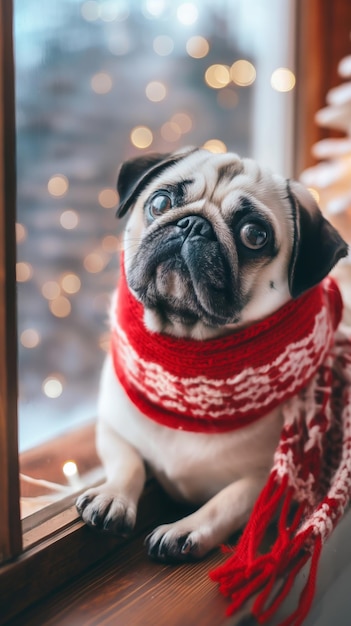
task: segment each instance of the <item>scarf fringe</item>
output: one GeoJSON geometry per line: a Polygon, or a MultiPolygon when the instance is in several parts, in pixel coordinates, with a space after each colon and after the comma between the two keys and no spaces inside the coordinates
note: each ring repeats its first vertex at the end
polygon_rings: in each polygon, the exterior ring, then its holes
{"type": "Polygon", "coordinates": [[[280,625],[283,626],[300,626],[308,613],[314,597],[317,570],[322,544],[322,538],[318,537],[313,541],[312,553],[304,549],[313,532],[312,528],[296,533],[307,506],[304,502],[297,507],[289,524],[294,493],[293,488],[289,487],[287,475],[278,485],[276,473],[272,473],[258,500],[237,546],[225,563],[210,572],[210,578],[219,584],[220,593],[232,600],[226,611],[229,617],[243,606],[253,595],[257,594],[252,607],[251,612],[262,625],[271,618],[289,593],[297,575],[310,558],[311,560],[310,571],[304,588],[301,593],[297,610],[280,625]],[[276,540],[268,553],[260,555],[259,550],[271,521],[279,512],[282,499],[283,503],[280,511],[276,540]],[[269,599],[288,569],[289,573],[269,604],[269,599]]]}
{"type": "Polygon", "coordinates": [[[351,492],[351,337],[336,333],[334,347],[326,360],[323,375],[314,379],[302,399],[308,405],[315,398],[315,411],[305,415],[305,433],[299,425],[299,403],[290,408],[290,418],[286,415],[284,450],[280,449],[267,483],[256,502],[249,520],[236,547],[224,564],[210,572],[211,579],[218,583],[222,594],[232,599],[227,611],[228,617],[252,599],[251,613],[261,625],[271,619],[287,596],[302,568],[310,562],[305,585],[301,592],[296,610],[281,622],[279,626],[301,626],[311,608],[315,591],[318,565],[324,542],[332,532],[350,500],[351,492]],[[276,519],[276,538],[266,553],[260,554],[261,543],[266,538],[268,527],[276,519]],[[301,447],[295,447],[297,433],[301,438],[301,447]],[[285,464],[280,463],[282,452],[285,457],[285,464]],[[322,453],[326,455],[321,465],[322,453]],[[312,483],[307,482],[313,477],[312,483]]]}

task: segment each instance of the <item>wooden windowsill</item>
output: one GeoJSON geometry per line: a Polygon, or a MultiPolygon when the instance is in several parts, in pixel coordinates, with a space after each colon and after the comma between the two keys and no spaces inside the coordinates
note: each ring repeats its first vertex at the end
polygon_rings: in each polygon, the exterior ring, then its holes
{"type": "Polygon", "coordinates": [[[219,592],[216,584],[211,581],[208,575],[209,571],[223,561],[225,557],[218,550],[212,553],[210,557],[201,562],[171,566],[153,562],[147,557],[142,534],[130,542],[108,556],[98,565],[87,570],[72,582],[11,620],[7,626],[37,626],[41,624],[53,626],[102,626],[196,626],[222,626],[232,623],[224,617],[228,602],[219,592]]]}
{"type": "MultiPolygon", "coordinates": [[[[90,567],[121,548],[122,540],[107,535],[93,532],[79,519],[74,507],[73,505],[53,518],[51,522],[57,528],[46,527],[47,535],[45,539],[40,537],[22,554],[9,563],[0,567],[0,625],[6,624],[8,620],[71,580],[81,575],[90,567]]],[[[151,527],[168,519],[174,506],[155,481],[151,480],[147,484],[140,502],[136,528],[131,541],[151,527]]]]}

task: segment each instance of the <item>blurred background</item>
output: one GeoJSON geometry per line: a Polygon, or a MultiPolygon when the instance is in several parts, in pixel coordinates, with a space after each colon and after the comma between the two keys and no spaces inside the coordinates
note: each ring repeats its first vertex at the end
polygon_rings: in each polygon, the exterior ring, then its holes
{"type": "Polygon", "coordinates": [[[107,315],[110,295],[116,284],[123,223],[114,219],[118,198],[115,188],[118,168],[123,159],[151,150],[168,152],[185,145],[204,146],[215,152],[233,151],[256,158],[283,174],[291,175],[292,97],[295,89],[292,2],[276,0],[128,0],[101,1],[61,0],[15,0],[15,24],[18,211],[17,215],[19,344],[19,416],[20,450],[25,450],[95,417],[99,374],[108,343],[107,315]]]}

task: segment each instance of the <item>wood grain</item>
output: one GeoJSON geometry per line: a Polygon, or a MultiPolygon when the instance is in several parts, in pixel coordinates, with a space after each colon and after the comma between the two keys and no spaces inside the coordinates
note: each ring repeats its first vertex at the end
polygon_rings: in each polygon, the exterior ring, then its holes
{"type": "MultiPolygon", "coordinates": [[[[75,515],[72,508],[62,512],[59,530],[26,551],[9,564],[3,565],[0,569],[0,625],[4,624],[15,615],[61,586],[68,581],[80,576],[92,565],[100,561],[115,551],[120,549],[121,540],[107,535],[93,532],[75,515]]],[[[169,516],[174,516],[174,505],[154,481],[150,481],[146,487],[139,504],[136,530],[134,536],[138,536],[148,528],[169,519],[169,516]]]]}
{"type": "Polygon", "coordinates": [[[172,566],[155,563],[149,560],[146,554],[141,536],[131,544],[124,547],[98,566],[89,570],[78,580],[29,610],[24,615],[20,615],[7,626],[35,626],[39,624],[47,626],[193,626],[222,626],[226,622],[225,613],[227,602],[219,593],[217,586],[208,577],[209,570],[226,559],[218,550],[202,562],[172,566]]]}
{"type": "Polygon", "coordinates": [[[17,429],[17,360],[15,268],[15,205],[16,189],[15,164],[14,79],[12,45],[12,0],[7,0],[0,3],[0,180],[0,481],[0,562],[9,559],[20,552],[22,544],[19,505],[19,495],[17,429]]]}

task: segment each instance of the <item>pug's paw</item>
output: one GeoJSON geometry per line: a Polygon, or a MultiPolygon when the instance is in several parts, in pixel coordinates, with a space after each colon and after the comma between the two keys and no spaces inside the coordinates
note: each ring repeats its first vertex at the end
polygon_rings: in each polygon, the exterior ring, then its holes
{"type": "Polygon", "coordinates": [[[201,559],[212,547],[208,545],[205,535],[201,530],[191,530],[186,528],[181,521],[176,523],[163,525],[158,527],[146,537],[145,542],[149,556],[153,559],[159,561],[172,563],[190,561],[201,559]]]}
{"type": "Polygon", "coordinates": [[[87,525],[97,530],[107,532],[119,536],[126,537],[130,535],[135,525],[136,517],[136,507],[135,503],[130,501],[124,496],[116,493],[112,493],[111,487],[104,485],[90,489],[79,496],[76,502],[76,507],[79,514],[87,525]]]}

